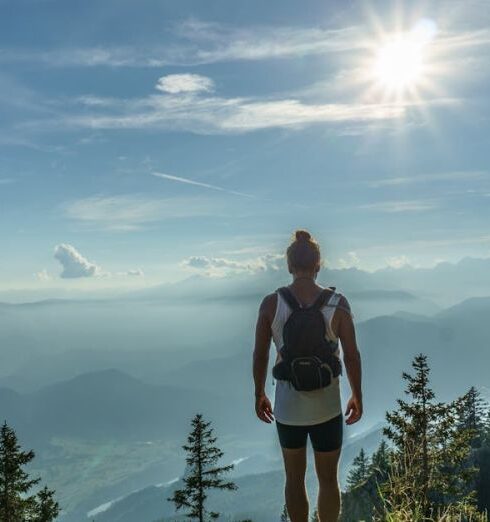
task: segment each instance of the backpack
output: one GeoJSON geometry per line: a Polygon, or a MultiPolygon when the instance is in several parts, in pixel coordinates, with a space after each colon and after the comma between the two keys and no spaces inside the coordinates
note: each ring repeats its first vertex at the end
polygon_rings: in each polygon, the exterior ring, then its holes
{"type": "Polygon", "coordinates": [[[279,351],[282,358],[272,369],[273,377],[277,380],[288,380],[297,391],[310,391],[328,386],[334,378],[342,373],[341,360],[334,354],[338,346],[337,342],[331,341],[325,337],[326,330],[325,321],[321,308],[335,287],[324,289],[312,305],[302,308],[288,287],[281,287],[277,290],[289,305],[292,311],[283,327],[283,345],[279,351]]]}

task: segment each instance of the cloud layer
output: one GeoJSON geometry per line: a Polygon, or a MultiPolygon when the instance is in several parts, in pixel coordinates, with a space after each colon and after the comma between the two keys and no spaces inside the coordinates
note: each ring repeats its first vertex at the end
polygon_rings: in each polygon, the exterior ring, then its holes
{"type": "Polygon", "coordinates": [[[181,266],[199,271],[208,276],[219,276],[233,274],[247,273],[251,274],[271,270],[280,270],[284,261],[284,254],[266,254],[255,258],[241,261],[218,257],[196,256],[191,256],[181,261],[181,266]]]}

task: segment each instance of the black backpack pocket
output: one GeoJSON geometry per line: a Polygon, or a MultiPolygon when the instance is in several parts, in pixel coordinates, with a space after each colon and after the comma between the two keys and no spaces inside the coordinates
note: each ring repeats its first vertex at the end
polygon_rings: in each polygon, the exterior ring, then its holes
{"type": "Polygon", "coordinates": [[[315,356],[310,356],[308,357],[298,357],[292,360],[290,365],[291,381],[294,388],[299,391],[309,391],[329,386],[332,380],[332,371],[328,363],[324,362],[319,358],[315,356]]]}

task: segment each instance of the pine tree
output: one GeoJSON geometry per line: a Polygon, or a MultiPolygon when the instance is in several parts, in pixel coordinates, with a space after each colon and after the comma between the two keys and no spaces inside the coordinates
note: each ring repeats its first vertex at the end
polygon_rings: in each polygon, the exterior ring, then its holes
{"type": "Polygon", "coordinates": [[[382,491],[388,503],[392,506],[403,506],[425,517],[448,505],[471,501],[471,495],[465,483],[475,470],[464,465],[471,450],[471,441],[470,430],[462,428],[458,422],[456,402],[446,404],[434,401],[435,396],[429,385],[429,368],[426,355],[420,354],[413,359],[412,366],[415,371],[413,376],[403,371],[403,377],[408,383],[405,393],[410,396],[410,402],[397,399],[399,410],[385,413],[389,425],[382,431],[393,443],[394,447],[390,467],[389,479],[382,487],[382,491]]]}
{"type": "Polygon", "coordinates": [[[359,453],[353,460],[352,465],[347,478],[347,487],[351,489],[358,486],[366,481],[369,475],[369,460],[365,453],[364,449],[362,447],[359,453]]]}
{"type": "Polygon", "coordinates": [[[40,478],[31,479],[23,467],[34,459],[35,455],[33,451],[23,451],[17,439],[15,431],[4,422],[0,431],[0,522],[24,522],[29,519],[38,522],[51,522],[59,514],[59,507],[54,498],[54,491],[49,490],[45,487],[35,495],[29,495],[29,491],[40,482],[40,478]]]}
{"type": "Polygon", "coordinates": [[[376,451],[372,454],[371,459],[368,470],[368,474],[371,476],[375,476],[378,483],[383,483],[386,479],[389,471],[390,465],[390,456],[388,448],[385,440],[383,439],[380,443],[376,451]]]}
{"type": "Polygon", "coordinates": [[[289,518],[286,504],[284,502],[283,509],[283,510],[280,517],[280,522],[289,522],[290,519],[289,518]]]}
{"type": "Polygon", "coordinates": [[[37,502],[38,506],[37,511],[37,515],[34,519],[35,522],[50,522],[56,519],[59,514],[60,510],[58,502],[55,501],[54,496],[54,491],[49,490],[46,486],[40,490],[37,495],[37,502]]]}
{"type": "MultiPolygon", "coordinates": [[[[187,453],[186,461],[188,468],[188,473],[183,480],[186,487],[175,491],[172,497],[166,499],[174,502],[177,510],[184,507],[189,509],[185,516],[204,522],[207,512],[205,508],[206,494],[207,489],[221,489],[234,490],[238,488],[236,484],[230,481],[226,482],[220,478],[220,474],[231,470],[235,466],[232,464],[221,467],[214,466],[224,453],[214,445],[217,439],[213,434],[213,430],[210,426],[211,422],[204,421],[202,414],[196,414],[192,421],[192,430],[187,439],[188,443],[182,446],[187,453]]],[[[210,511],[209,516],[213,519],[218,518],[219,513],[210,511]]]]}
{"type": "Polygon", "coordinates": [[[459,428],[472,430],[472,435],[471,448],[480,448],[485,437],[485,431],[487,420],[487,406],[480,393],[473,385],[457,402],[458,414],[458,426],[459,428]]]}

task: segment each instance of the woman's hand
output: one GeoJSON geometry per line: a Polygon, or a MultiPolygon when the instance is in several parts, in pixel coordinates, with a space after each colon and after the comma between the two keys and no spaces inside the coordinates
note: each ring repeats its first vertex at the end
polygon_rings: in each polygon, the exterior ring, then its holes
{"type": "Polygon", "coordinates": [[[256,396],[255,405],[255,410],[257,415],[259,419],[265,422],[270,423],[274,420],[272,414],[273,416],[272,407],[270,401],[265,394],[260,394],[262,395],[256,396]]]}
{"type": "Polygon", "coordinates": [[[352,424],[358,421],[361,417],[363,412],[362,399],[354,395],[352,395],[347,404],[345,415],[350,415],[346,420],[346,424],[352,424]]]}

